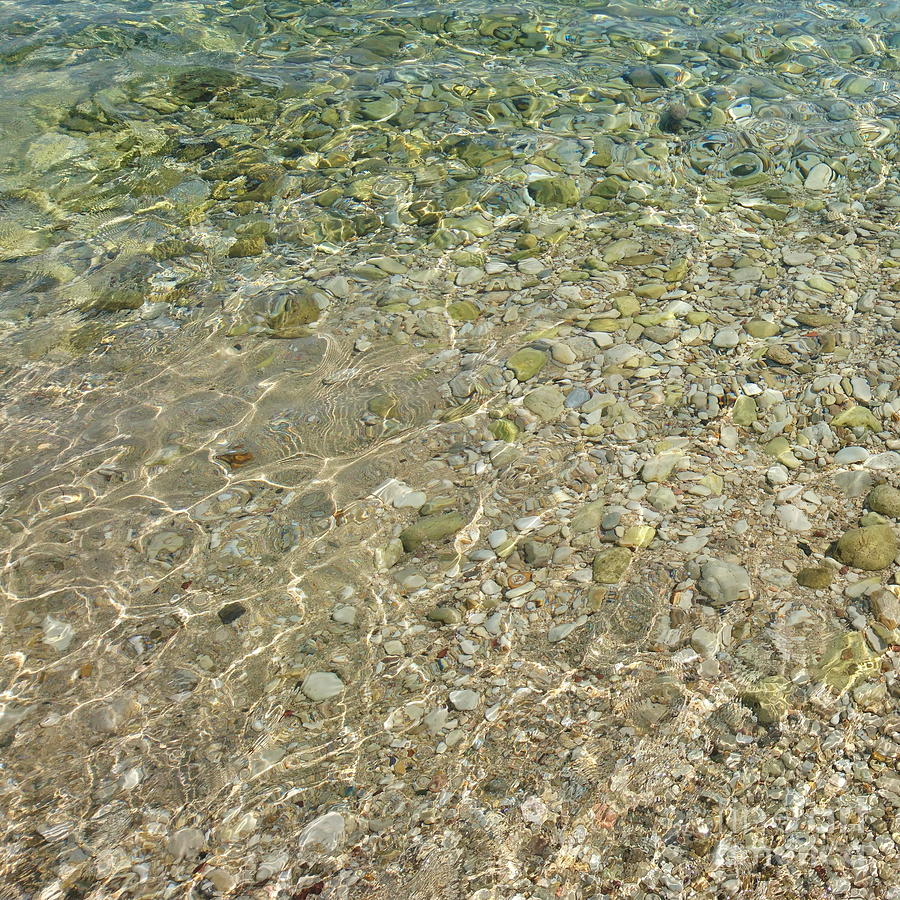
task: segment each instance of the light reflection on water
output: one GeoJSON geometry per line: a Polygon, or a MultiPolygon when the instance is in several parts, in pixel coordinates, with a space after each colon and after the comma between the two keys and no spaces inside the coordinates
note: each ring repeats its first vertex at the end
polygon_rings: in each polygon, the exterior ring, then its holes
{"type": "MultiPolygon", "coordinates": [[[[466,310],[446,311],[433,297],[452,287],[460,249],[516,252],[517,223],[539,215],[528,187],[537,174],[589,175],[575,222],[656,217],[646,227],[699,242],[697,220],[749,209],[776,221],[838,201],[845,221],[871,212],[866,203],[895,209],[900,37],[897,3],[663,4],[304,3],[304,2],[0,3],[0,497],[4,778],[7,875],[23,897],[76,896],[166,896],[169,865],[185,891],[202,880],[165,840],[180,828],[200,827],[215,865],[239,870],[246,838],[234,822],[257,814],[276,849],[329,808],[362,818],[403,817],[424,793],[445,808],[457,789],[457,816],[470,823],[480,815],[472,796],[493,778],[492,763],[468,772],[493,725],[483,720],[439,758],[424,758],[391,804],[379,798],[401,752],[383,739],[398,698],[446,707],[440,666],[433,658],[383,662],[379,626],[420,622],[425,608],[452,601],[475,538],[463,534],[433,557],[425,599],[376,569],[372,555],[391,539],[394,522],[370,492],[389,476],[452,494],[476,534],[497,494],[538,497],[569,462],[570,448],[529,462],[533,470],[458,477],[437,462],[464,451],[466,419],[502,409],[496,363],[531,335],[533,322],[497,311],[496,332],[460,329],[466,310]],[[296,687],[310,671],[338,671],[354,690],[325,708],[305,705],[296,687]],[[472,354],[471,391],[452,391],[459,346],[472,354]],[[351,602],[364,611],[360,629],[334,621],[334,606],[351,602]],[[235,627],[221,611],[235,602],[245,611],[235,627]]],[[[659,665],[640,656],[674,574],[662,573],[614,619],[596,626],[597,643],[549,670],[539,648],[520,647],[532,683],[557,680],[547,704],[565,706],[579,666],[659,665]]],[[[622,784],[621,815],[664,790],[668,751],[651,740],[636,742],[633,780],[611,771],[618,749],[607,734],[584,760],[585,784],[622,784]]],[[[653,670],[672,734],[742,725],[726,687],[676,688],[653,670]]],[[[480,887],[530,854],[498,814],[473,837],[473,859],[497,858],[480,887]]],[[[637,675],[610,706],[627,718],[646,688],[637,675]]],[[[455,875],[423,868],[420,896],[439,896],[455,875]]],[[[389,868],[406,844],[368,851],[359,868],[389,868]]],[[[505,776],[504,790],[538,792],[534,766],[505,776]]],[[[767,644],[745,653],[753,678],[778,652],[767,644]]],[[[328,869],[300,860],[285,891],[328,869]]],[[[605,836],[616,799],[590,797],[605,836]]],[[[504,707],[511,721],[531,689],[521,686],[504,707]]],[[[809,647],[821,649],[829,629],[815,621],[809,647]]],[[[492,304],[513,293],[502,273],[492,304]]],[[[568,866],[563,853],[545,867],[556,876],[568,866]]],[[[519,678],[498,658],[493,677],[519,678]]],[[[549,730],[567,717],[554,706],[549,730]]]]}

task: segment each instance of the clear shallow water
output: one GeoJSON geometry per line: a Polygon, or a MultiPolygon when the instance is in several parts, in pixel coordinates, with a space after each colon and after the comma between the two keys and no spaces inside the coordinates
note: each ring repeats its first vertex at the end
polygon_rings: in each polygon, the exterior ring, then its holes
{"type": "MultiPolygon", "coordinates": [[[[0,3],[0,288],[2,572],[6,878],[10,897],[202,896],[214,890],[196,866],[234,871],[237,896],[302,896],[305,889],[429,897],[527,890],[615,893],[659,868],[657,829],[640,820],[672,768],[662,745],[607,733],[597,724],[635,709],[629,700],[565,709],[567,679],[643,660],[626,687],[639,695],[660,672],[642,657],[661,604],[680,579],[675,565],[653,570],[616,619],[593,625],[591,642],[547,655],[546,640],[520,640],[513,658],[452,652],[456,674],[493,679],[504,715],[432,736],[414,709],[396,730],[384,725],[404,703],[446,708],[447,666],[433,652],[454,628],[415,631],[435,604],[467,607],[482,577],[465,554],[484,545],[490,526],[560,502],[556,489],[595,498],[596,482],[570,477],[572,457],[593,448],[626,448],[646,436],[618,426],[548,440],[524,460],[478,470],[464,452],[507,412],[503,362],[515,348],[572,318],[570,304],[513,267],[533,255],[557,270],[598,273],[604,298],[624,286],[622,266],[638,266],[650,281],[721,233],[750,244],[796,230],[828,233],[874,219],[891,229],[896,214],[899,4],[485,4],[123,3],[0,3]],[[564,744],[569,719],[594,722],[583,782],[569,784],[570,828],[584,828],[613,862],[608,870],[539,836],[526,845],[506,812],[541,789],[540,741],[564,744]],[[371,496],[391,476],[448,503],[468,524],[453,539],[386,568],[378,555],[410,517],[371,496]],[[302,829],[335,809],[346,817],[345,858],[309,849],[302,829]],[[337,672],[350,689],[321,707],[296,690],[310,672],[337,672]],[[597,267],[587,259],[639,227],[655,249],[646,259],[635,248],[597,267]],[[504,764],[514,723],[539,711],[526,731],[527,761],[504,764]],[[405,635],[405,654],[383,652],[392,627],[405,635]],[[510,295],[532,291],[530,313],[515,313],[510,295]],[[448,818],[457,830],[443,842],[428,826],[448,818]],[[632,758],[638,774],[624,776],[616,761],[632,758]],[[514,268],[473,274],[500,258],[514,268]],[[334,614],[348,604],[357,609],[354,623],[334,614]]],[[[739,687],[821,654],[833,627],[824,610],[799,641],[753,631],[734,678],[739,687]]],[[[673,735],[712,734],[731,713],[733,694],[654,680],[673,735]]],[[[715,892],[695,872],[694,896],[715,892]]],[[[784,293],[781,309],[810,298],[784,293]]]]}

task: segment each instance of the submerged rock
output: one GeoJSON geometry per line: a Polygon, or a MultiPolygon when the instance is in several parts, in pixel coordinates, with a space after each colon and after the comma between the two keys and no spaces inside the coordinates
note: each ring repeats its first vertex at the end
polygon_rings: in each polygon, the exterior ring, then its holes
{"type": "Polygon", "coordinates": [[[848,530],[837,541],[835,551],[839,560],[849,566],[869,571],[877,571],[885,569],[892,564],[898,551],[898,539],[889,525],[875,524],[848,530]]]}
{"type": "Polygon", "coordinates": [[[892,518],[900,518],[900,490],[888,484],[882,484],[873,488],[866,497],[866,506],[876,512],[892,518]]]}
{"type": "Polygon", "coordinates": [[[452,512],[448,513],[424,516],[401,532],[399,537],[406,552],[413,552],[427,542],[433,542],[442,540],[458,532],[466,523],[466,518],[458,513],[452,512]]]}
{"type": "Polygon", "coordinates": [[[699,588],[715,603],[729,604],[738,600],[747,599],[752,596],[752,587],[749,574],[744,567],[730,562],[719,560],[711,560],[703,565],[699,588]]]}
{"type": "Polygon", "coordinates": [[[577,182],[572,178],[561,176],[557,176],[535,180],[528,185],[528,192],[538,205],[548,207],[568,207],[575,206],[580,198],[580,192],[577,182]]]}

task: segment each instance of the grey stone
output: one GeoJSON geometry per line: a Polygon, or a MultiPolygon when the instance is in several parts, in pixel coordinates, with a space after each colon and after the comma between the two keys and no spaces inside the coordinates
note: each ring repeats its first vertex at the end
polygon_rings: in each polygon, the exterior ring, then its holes
{"type": "Polygon", "coordinates": [[[550,628],[548,634],[548,642],[553,643],[562,641],[578,627],[576,623],[572,622],[556,624],[550,628]]]}
{"type": "Polygon", "coordinates": [[[345,687],[342,681],[336,674],[329,672],[315,672],[306,676],[301,685],[301,691],[306,697],[315,702],[319,702],[330,699],[342,693],[345,687]]]}
{"type": "Polygon", "coordinates": [[[475,709],[479,702],[479,694],[470,689],[462,689],[464,690],[451,691],[449,695],[450,702],[453,707],[460,711],[469,711],[475,709]]]}
{"type": "Polygon", "coordinates": [[[168,839],[167,846],[168,851],[177,861],[196,857],[206,844],[206,840],[203,832],[195,828],[182,828],[172,834],[168,839]]]}
{"type": "Polygon", "coordinates": [[[422,517],[416,522],[409,526],[400,533],[400,538],[403,548],[407,552],[413,552],[425,543],[444,539],[460,530],[466,524],[466,520],[460,513],[446,513],[422,517]]]}
{"type": "Polygon", "coordinates": [[[570,527],[573,534],[581,534],[595,530],[600,524],[602,520],[604,512],[604,501],[600,500],[595,500],[584,505],[572,516],[570,527]]]}
{"type": "Polygon", "coordinates": [[[558,417],[564,408],[564,399],[562,393],[557,389],[549,385],[542,385],[527,394],[523,401],[524,406],[537,417],[545,421],[549,421],[558,417]]]}
{"type": "Polygon", "coordinates": [[[552,549],[548,544],[531,540],[523,542],[522,548],[526,563],[533,566],[540,567],[547,565],[551,559],[552,549]]]}
{"type": "Polygon", "coordinates": [[[301,833],[299,839],[299,846],[301,850],[313,849],[330,853],[338,849],[344,843],[346,824],[344,818],[340,813],[332,811],[320,816],[308,824],[301,833]]]}
{"type": "Polygon", "coordinates": [[[752,587],[749,574],[745,568],[736,564],[720,560],[710,560],[703,565],[701,579],[699,585],[704,594],[716,603],[732,603],[738,600],[750,598],[752,594],[752,587]]]}
{"type": "Polygon", "coordinates": [[[838,473],[834,474],[834,482],[838,489],[848,498],[853,498],[861,496],[867,493],[874,483],[874,478],[870,473],[858,470],[838,473]]]}
{"type": "Polygon", "coordinates": [[[590,398],[588,391],[580,387],[575,387],[567,394],[564,405],[567,409],[577,409],[587,402],[590,398]]]}

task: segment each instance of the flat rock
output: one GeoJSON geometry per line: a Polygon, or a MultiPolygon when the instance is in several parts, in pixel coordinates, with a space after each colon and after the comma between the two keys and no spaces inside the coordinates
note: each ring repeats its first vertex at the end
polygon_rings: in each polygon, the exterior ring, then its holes
{"type": "Polygon", "coordinates": [[[475,709],[479,702],[480,698],[478,693],[470,689],[450,691],[449,699],[452,706],[459,711],[469,711],[475,709]]]}
{"type": "Polygon", "coordinates": [[[816,590],[823,589],[829,587],[833,580],[834,574],[833,570],[829,566],[805,567],[797,573],[796,579],[798,584],[804,587],[816,590]]]}
{"type": "Polygon", "coordinates": [[[719,603],[730,603],[751,597],[752,593],[752,587],[749,573],[745,568],[737,564],[719,560],[710,560],[702,566],[702,575],[699,586],[703,593],[713,601],[719,603]]]}
{"type": "Polygon", "coordinates": [[[301,685],[301,691],[306,697],[315,702],[321,702],[337,696],[344,691],[345,686],[341,679],[335,674],[330,672],[315,672],[306,676],[301,685]]]}
{"type": "Polygon", "coordinates": [[[466,519],[461,514],[453,512],[422,517],[400,533],[400,538],[403,548],[406,552],[413,552],[425,543],[442,540],[459,531],[466,524],[466,519]]]}
{"type": "Polygon", "coordinates": [[[518,381],[524,382],[535,376],[545,365],[548,357],[545,352],[534,348],[526,347],[515,352],[508,358],[506,364],[514,373],[518,381]]]}
{"type": "Polygon", "coordinates": [[[873,485],[874,480],[872,475],[867,472],[858,470],[836,473],[833,478],[836,487],[848,498],[853,498],[861,496],[867,493],[873,485]]]}
{"type": "Polygon", "coordinates": [[[305,827],[299,836],[299,846],[301,850],[313,849],[330,853],[338,849],[344,842],[346,825],[344,817],[340,813],[332,811],[316,818],[305,827]]]}
{"type": "Polygon", "coordinates": [[[782,504],[777,507],[776,512],[778,518],[782,525],[791,531],[798,532],[804,532],[812,529],[812,524],[802,510],[791,504],[782,504]]]}
{"type": "Polygon", "coordinates": [[[631,552],[625,547],[614,547],[596,554],[592,563],[593,580],[598,584],[615,584],[619,582],[626,572],[631,562],[632,556],[631,552]]]}
{"type": "Polygon", "coordinates": [[[873,592],[869,598],[870,607],[873,615],[882,626],[891,630],[900,628],[900,597],[890,589],[882,588],[873,592]]]}
{"type": "Polygon", "coordinates": [[[549,207],[568,207],[576,205],[580,198],[580,191],[577,183],[573,178],[565,176],[555,176],[535,180],[528,185],[528,191],[530,195],[538,205],[549,207]]]}
{"type": "Polygon", "coordinates": [[[564,406],[564,396],[559,390],[549,385],[542,385],[527,394],[523,401],[524,406],[531,412],[546,422],[556,418],[562,413],[564,406]]]}

